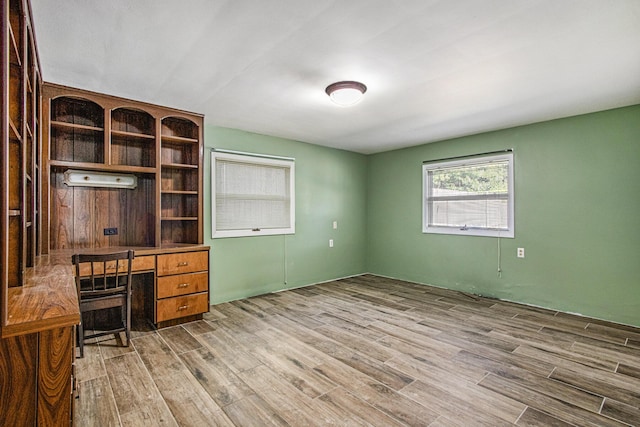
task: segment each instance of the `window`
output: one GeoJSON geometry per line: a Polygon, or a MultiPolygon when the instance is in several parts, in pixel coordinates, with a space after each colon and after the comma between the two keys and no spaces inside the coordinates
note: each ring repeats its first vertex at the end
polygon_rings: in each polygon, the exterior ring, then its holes
{"type": "Polygon", "coordinates": [[[514,197],[513,174],[513,152],[504,155],[486,156],[467,159],[423,164],[423,232],[428,233],[453,234],[502,237],[514,237],[514,197]]]}
{"type": "Polygon", "coordinates": [[[262,157],[213,151],[212,156],[212,231],[213,238],[284,234],[293,234],[295,230],[295,210],[294,177],[295,167],[293,159],[262,157]]]}

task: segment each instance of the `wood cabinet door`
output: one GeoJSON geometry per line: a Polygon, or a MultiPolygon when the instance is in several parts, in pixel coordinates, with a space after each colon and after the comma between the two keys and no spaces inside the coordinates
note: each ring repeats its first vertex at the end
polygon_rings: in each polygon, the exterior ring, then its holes
{"type": "Polygon", "coordinates": [[[36,407],[38,339],[37,334],[31,334],[1,339],[0,340],[0,426],[36,426],[36,407]]]}
{"type": "Polygon", "coordinates": [[[74,337],[74,327],[65,327],[40,332],[38,376],[38,426],[58,426],[69,425],[71,420],[72,379],[72,368],[75,348],[74,337]]]}

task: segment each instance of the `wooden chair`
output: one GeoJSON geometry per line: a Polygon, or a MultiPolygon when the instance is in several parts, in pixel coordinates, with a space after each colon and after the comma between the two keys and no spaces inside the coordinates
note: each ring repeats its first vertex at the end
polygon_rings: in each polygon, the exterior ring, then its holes
{"type": "Polygon", "coordinates": [[[80,357],[84,357],[84,343],[85,339],[124,332],[126,336],[126,346],[129,347],[131,318],[131,281],[132,277],[131,266],[134,255],[132,250],[103,254],[76,254],[72,256],[72,261],[75,266],[75,278],[81,316],[85,313],[117,307],[121,307],[121,318],[122,324],[115,328],[85,336],[84,326],[82,317],[78,330],[78,337],[80,352],[80,357]]]}

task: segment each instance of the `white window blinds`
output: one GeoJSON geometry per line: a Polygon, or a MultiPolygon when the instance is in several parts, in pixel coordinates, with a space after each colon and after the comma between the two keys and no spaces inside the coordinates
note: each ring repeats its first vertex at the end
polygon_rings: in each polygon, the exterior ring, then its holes
{"type": "Polygon", "coordinates": [[[465,160],[424,165],[425,193],[423,232],[513,237],[513,191],[512,154],[465,160]]]}
{"type": "Polygon", "coordinates": [[[213,237],[233,237],[272,234],[294,234],[295,217],[294,212],[294,161],[213,152],[212,158],[214,202],[213,211],[213,237]]]}

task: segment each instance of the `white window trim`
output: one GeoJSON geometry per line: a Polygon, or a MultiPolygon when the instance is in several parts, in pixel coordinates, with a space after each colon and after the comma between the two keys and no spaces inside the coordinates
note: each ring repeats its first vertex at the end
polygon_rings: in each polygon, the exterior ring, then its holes
{"type": "Polygon", "coordinates": [[[295,159],[289,158],[232,151],[212,151],[211,156],[211,186],[212,238],[224,238],[273,235],[295,234],[295,159]],[[226,230],[216,230],[216,159],[274,166],[286,167],[290,169],[289,189],[290,191],[290,227],[286,228],[250,229],[226,230]]]}
{"type": "Polygon", "coordinates": [[[514,219],[515,207],[514,171],[513,160],[513,152],[506,154],[477,157],[468,159],[445,161],[434,163],[424,163],[422,176],[423,186],[422,203],[423,213],[422,217],[423,221],[423,233],[475,236],[515,238],[515,223],[514,219]],[[467,166],[494,161],[503,161],[508,159],[508,186],[509,190],[508,209],[508,230],[502,230],[479,228],[470,228],[463,229],[455,227],[429,226],[427,201],[429,196],[428,191],[428,171],[442,168],[467,166]]]}

